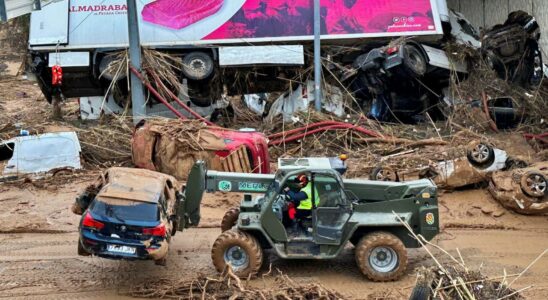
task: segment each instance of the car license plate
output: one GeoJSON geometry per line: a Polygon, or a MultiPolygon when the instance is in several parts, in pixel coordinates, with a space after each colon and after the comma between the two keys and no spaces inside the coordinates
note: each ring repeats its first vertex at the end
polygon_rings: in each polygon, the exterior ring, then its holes
{"type": "Polygon", "coordinates": [[[107,245],[107,250],[110,252],[128,254],[135,254],[136,250],[134,247],[123,246],[119,245],[107,245]]]}

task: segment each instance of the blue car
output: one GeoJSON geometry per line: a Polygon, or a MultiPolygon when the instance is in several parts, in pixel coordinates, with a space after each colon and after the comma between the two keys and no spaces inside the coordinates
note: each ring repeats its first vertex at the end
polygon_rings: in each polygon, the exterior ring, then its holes
{"type": "Polygon", "coordinates": [[[100,177],[95,184],[90,185],[83,194],[78,197],[73,207],[73,212],[82,214],[79,229],[78,255],[95,255],[101,257],[115,259],[153,259],[157,264],[165,265],[170,239],[176,232],[178,226],[177,207],[181,195],[180,190],[181,186],[174,177],[160,173],[142,169],[120,168],[111,168],[100,177]]]}

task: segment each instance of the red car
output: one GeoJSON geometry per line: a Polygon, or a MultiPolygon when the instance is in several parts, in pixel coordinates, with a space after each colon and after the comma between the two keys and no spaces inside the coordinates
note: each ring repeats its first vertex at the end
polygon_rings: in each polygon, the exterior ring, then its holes
{"type": "Polygon", "coordinates": [[[143,120],[137,125],[133,134],[132,145],[132,155],[133,163],[138,167],[169,174],[180,180],[185,180],[192,165],[198,160],[203,160],[207,162],[210,169],[229,172],[260,173],[266,174],[270,173],[270,160],[268,150],[267,138],[261,133],[253,131],[238,131],[216,127],[207,126],[195,121],[169,120],[165,121],[153,120],[143,120]]]}

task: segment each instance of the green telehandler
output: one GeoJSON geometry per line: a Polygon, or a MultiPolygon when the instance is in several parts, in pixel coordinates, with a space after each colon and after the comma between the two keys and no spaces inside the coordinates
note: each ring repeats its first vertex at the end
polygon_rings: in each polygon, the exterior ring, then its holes
{"type": "Polygon", "coordinates": [[[230,192],[245,193],[240,206],[229,210],[223,220],[223,231],[212,246],[212,261],[217,270],[221,273],[229,263],[236,275],[243,277],[258,273],[263,261],[263,253],[268,250],[285,259],[331,259],[339,256],[348,243],[354,245],[356,262],[362,273],[372,281],[395,281],[404,274],[407,266],[407,248],[418,248],[421,244],[411,236],[401,221],[406,222],[414,233],[430,240],[439,233],[439,218],[437,202],[437,187],[428,179],[398,183],[342,178],[347,166],[338,158],[293,158],[280,159],[277,174],[255,174],[208,171],[204,162],[197,162],[193,167],[178,207],[179,231],[186,227],[198,225],[200,218],[200,205],[204,192],[230,192]],[[314,201],[310,216],[300,220],[300,232],[290,234],[287,219],[289,198],[286,187],[292,187],[296,177],[303,174],[310,178],[314,201]],[[259,194],[254,199],[251,194],[259,194]]]}

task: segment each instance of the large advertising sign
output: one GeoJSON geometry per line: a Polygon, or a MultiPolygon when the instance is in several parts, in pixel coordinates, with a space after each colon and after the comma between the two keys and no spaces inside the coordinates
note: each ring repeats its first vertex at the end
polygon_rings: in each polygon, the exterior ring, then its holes
{"type": "MultiPolygon", "coordinates": [[[[137,0],[141,41],[145,45],[175,45],[198,44],[270,42],[277,41],[308,40],[313,39],[313,0],[137,0]]],[[[438,34],[442,32],[439,14],[436,5],[436,0],[321,0],[321,25],[322,39],[346,39],[362,37],[382,37],[389,36],[438,34]]],[[[118,45],[127,43],[127,8],[125,0],[69,0],[69,44],[73,46],[85,44],[118,45]]]]}

